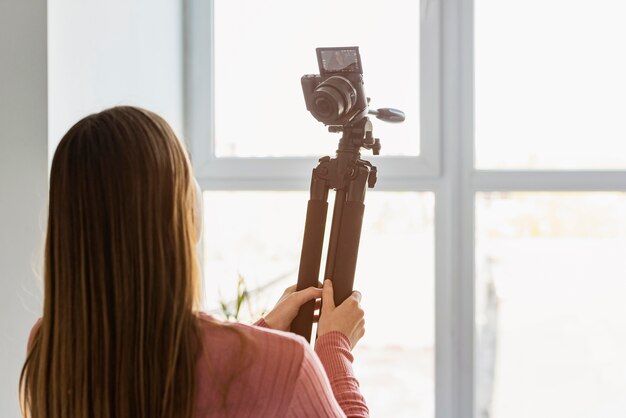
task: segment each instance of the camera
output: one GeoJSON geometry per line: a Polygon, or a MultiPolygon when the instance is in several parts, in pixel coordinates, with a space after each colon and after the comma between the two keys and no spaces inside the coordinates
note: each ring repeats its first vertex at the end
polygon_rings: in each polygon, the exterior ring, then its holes
{"type": "Polygon", "coordinates": [[[302,76],[301,82],[307,110],[319,121],[330,126],[347,126],[368,114],[368,100],[365,94],[361,61],[358,47],[328,47],[324,48],[316,48],[317,58],[320,75],[310,74],[302,76]]]}

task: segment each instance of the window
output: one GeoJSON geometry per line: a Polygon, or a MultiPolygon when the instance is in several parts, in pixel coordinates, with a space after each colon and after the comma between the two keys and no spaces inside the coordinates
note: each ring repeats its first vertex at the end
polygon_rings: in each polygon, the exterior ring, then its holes
{"type": "Polygon", "coordinates": [[[376,3],[321,1],[304,11],[298,3],[276,0],[264,1],[189,0],[186,4],[187,133],[196,174],[205,192],[206,212],[204,263],[207,309],[220,310],[235,298],[238,276],[252,295],[240,317],[250,319],[271,307],[284,287],[296,279],[311,171],[320,156],[333,154],[338,139],[306,112],[298,78],[303,74],[316,73],[315,46],[361,46],[367,92],[374,107],[399,107],[408,114],[405,125],[386,125],[374,119],[374,132],[383,145],[380,157],[364,156],[379,168],[379,183],[368,193],[355,286],[363,291],[369,331],[357,349],[355,367],[374,416],[452,418],[515,418],[525,416],[624,416],[626,406],[618,392],[626,382],[626,362],[618,356],[625,348],[622,297],[626,231],[624,221],[626,179],[620,97],[624,96],[621,13],[624,6],[607,0],[590,5],[579,2],[528,2],[473,0],[431,0],[376,3]]]}

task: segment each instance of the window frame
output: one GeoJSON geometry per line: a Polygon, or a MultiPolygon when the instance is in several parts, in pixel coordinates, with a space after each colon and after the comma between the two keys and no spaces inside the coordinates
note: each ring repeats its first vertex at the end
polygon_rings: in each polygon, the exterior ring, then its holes
{"type": "MultiPolygon", "coordinates": [[[[214,37],[212,19],[214,8],[214,0],[189,0],[184,3],[185,29],[185,131],[193,162],[196,176],[202,187],[207,190],[226,189],[268,190],[307,189],[310,182],[310,172],[320,156],[300,157],[216,157],[214,143],[214,88],[213,65],[214,37]]],[[[384,189],[388,187],[401,189],[412,180],[434,179],[440,175],[440,59],[440,9],[437,2],[422,1],[420,39],[421,54],[420,93],[420,155],[415,157],[393,156],[382,156],[373,157],[364,151],[364,157],[371,160],[383,174],[376,188],[384,189]]]]}
{"type": "MultiPolygon", "coordinates": [[[[477,192],[536,191],[550,192],[573,191],[626,191],[626,170],[476,170],[474,154],[474,0],[420,0],[421,44],[421,138],[420,157],[365,157],[378,166],[380,175],[376,190],[435,192],[435,417],[440,418],[473,418],[477,416],[476,403],[475,296],[475,201],[477,192]]],[[[204,190],[308,190],[311,171],[320,156],[293,158],[216,158],[212,143],[213,133],[213,80],[211,76],[213,31],[212,24],[213,0],[184,0],[184,14],[185,134],[198,180],[204,190]]]]}

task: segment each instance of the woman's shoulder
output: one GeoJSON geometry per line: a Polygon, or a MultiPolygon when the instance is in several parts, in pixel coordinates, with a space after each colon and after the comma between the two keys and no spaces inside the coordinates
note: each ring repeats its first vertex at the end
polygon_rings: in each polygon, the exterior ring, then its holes
{"type": "Polygon", "coordinates": [[[239,389],[256,399],[273,399],[275,393],[289,393],[300,375],[307,343],[305,339],[294,334],[246,324],[223,322],[209,316],[199,315],[202,346],[200,360],[212,366],[200,368],[200,380],[211,370],[218,376],[229,376],[234,373],[241,378],[238,384],[242,385],[239,389]]]}
{"type": "Polygon", "coordinates": [[[203,342],[213,346],[223,344],[230,347],[242,346],[254,350],[256,359],[264,359],[276,361],[284,360],[290,357],[297,357],[299,362],[304,355],[304,351],[307,343],[303,337],[289,332],[274,330],[269,328],[246,324],[225,322],[204,313],[199,313],[199,327],[203,342]]]}
{"type": "Polygon", "coordinates": [[[198,367],[198,387],[199,399],[198,410],[207,411],[222,398],[216,397],[223,389],[219,382],[231,382],[227,390],[234,395],[229,399],[235,410],[230,416],[285,416],[295,386],[301,373],[302,364],[305,354],[306,340],[297,335],[252,325],[224,322],[202,313],[198,318],[202,344],[198,367]]]}

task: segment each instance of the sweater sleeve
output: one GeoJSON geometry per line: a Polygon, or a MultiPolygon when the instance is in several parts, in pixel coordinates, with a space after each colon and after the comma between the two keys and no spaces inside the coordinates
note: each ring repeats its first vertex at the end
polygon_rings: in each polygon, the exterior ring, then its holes
{"type": "Polygon", "coordinates": [[[354,374],[352,367],[353,357],[350,351],[351,347],[351,343],[346,336],[339,332],[335,331],[323,335],[317,339],[315,346],[315,350],[325,370],[331,385],[335,398],[345,413],[349,417],[369,417],[369,411],[364,398],[359,389],[359,383],[354,374]]]}
{"type": "MultiPolygon", "coordinates": [[[[338,331],[334,331],[317,338],[315,345],[315,353],[313,353],[309,345],[305,344],[305,352],[299,376],[296,382],[293,399],[290,408],[291,416],[309,416],[308,412],[315,412],[314,416],[326,416],[330,417],[343,416],[342,409],[347,417],[369,417],[369,411],[364,398],[359,389],[359,383],[354,374],[352,367],[353,357],[350,351],[351,344],[347,337],[338,331]],[[331,403],[338,406],[338,410],[333,409],[331,403]]],[[[262,318],[253,325],[268,328],[266,321],[262,318]]]]}
{"type": "Polygon", "coordinates": [[[309,345],[303,343],[304,353],[298,376],[295,382],[292,398],[287,411],[287,417],[327,417],[331,418],[340,417],[347,417],[337,402],[331,388],[330,383],[318,358],[309,345]]]}

